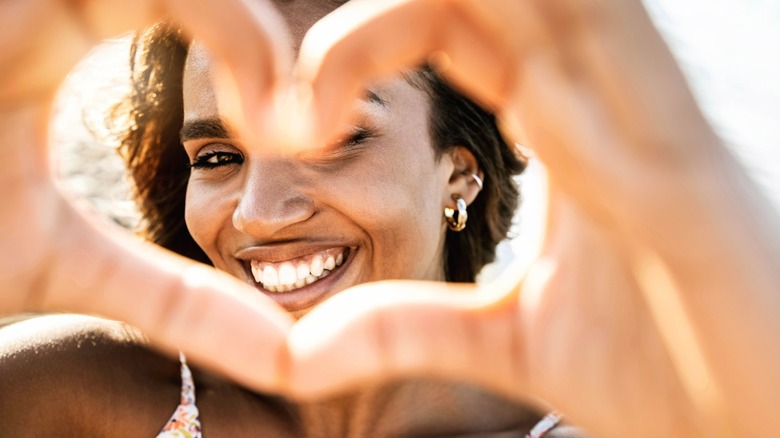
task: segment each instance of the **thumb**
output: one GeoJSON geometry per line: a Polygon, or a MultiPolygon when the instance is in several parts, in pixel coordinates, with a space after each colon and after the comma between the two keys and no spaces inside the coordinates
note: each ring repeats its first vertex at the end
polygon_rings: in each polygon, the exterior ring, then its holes
{"type": "Polygon", "coordinates": [[[299,398],[314,398],[330,392],[345,389],[363,382],[415,375],[433,376],[470,381],[515,396],[522,394],[524,368],[523,340],[518,331],[516,297],[512,294],[494,294],[479,290],[477,286],[413,281],[389,281],[363,285],[341,293],[324,303],[297,323],[290,333],[289,346],[293,366],[290,373],[290,392],[299,398]]]}

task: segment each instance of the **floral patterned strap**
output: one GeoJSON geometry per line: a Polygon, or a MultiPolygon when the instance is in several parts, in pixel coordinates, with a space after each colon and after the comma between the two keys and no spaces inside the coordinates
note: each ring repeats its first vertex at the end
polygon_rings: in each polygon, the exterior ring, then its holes
{"type": "Polygon", "coordinates": [[[536,424],[529,433],[525,435],[525,438],[541,438],[548,432],[558,425],[562,417],[562,415],[554,411],[549,413],[536,424]]]}
{"type": "Polygon", "coordinates": [[[181,372],[181,378],[182,382],[180,403],[176,410],[156,438],[202,438],[201,425],[199,417],[199,412],[195,402],[195,389],[191,371],[187,365],[185,356],[180,352],[181,372]]]}

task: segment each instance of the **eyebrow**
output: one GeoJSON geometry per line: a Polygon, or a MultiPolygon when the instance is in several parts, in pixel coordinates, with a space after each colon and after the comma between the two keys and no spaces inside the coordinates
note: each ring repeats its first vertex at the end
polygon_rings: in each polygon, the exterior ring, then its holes
{"type": "MultiPolygon", "coordinates": [[[[179,136],[182,143],[186,141],[207,138],[221,138],[226,139],[234,137],[233,132],[224,121],[218,118],[204,118],[185,121],[180,129],[179,136]]],[[[379,105],[383,107],[387,107],[387,102],[378,95],[367,89],[362,99],[363,100],[379,105]]]]}
{"type": "Polygon", "coordinates": [[[378,104],[381,106],[386,107],[387,105],[387,101],[386,101],[377,95],[377,94],[370,90],[366,90],[364,97],[361,99],[366,100],[370,102],[378,104]]]}
{"type": "Polygon", "coordinates": [[[180,132],[180,140],[182,143],[188,140],[207,138],[233,138],[232,132],[224,122],[218,118],[208,118],[204,119],[197,119],[184,122],[180,132]]]}

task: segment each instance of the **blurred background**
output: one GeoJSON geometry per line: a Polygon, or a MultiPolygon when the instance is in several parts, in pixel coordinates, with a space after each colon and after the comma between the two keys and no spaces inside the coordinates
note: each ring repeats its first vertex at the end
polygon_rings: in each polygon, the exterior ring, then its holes
{"type": "MultiPolygon", "coordinates": [[[[702,108],[716,130],[742,162],[774,208],[780,211],[780,0],[645,0],[645,5],[681,65],[702,108]]],[[[115,151],[116,145],[106,127],[106,115],[128,90],[128,66],[129,37],[106,42],[94,50],[71,74],[61,90],[52,132],[55,143],[54,166],[65,188],[86,206],[128,228],[134,227],[139,219],[130,197],[122,164],[115,151]]],[[[483,279],[491,279],[507,267],[526,263],[539,235],[539,216],[542,182],[540,169],[535,164],[521,180],[525,201],[518,216],[513,239],[499,247],[499,260],[484,272],[483,279]]]]}

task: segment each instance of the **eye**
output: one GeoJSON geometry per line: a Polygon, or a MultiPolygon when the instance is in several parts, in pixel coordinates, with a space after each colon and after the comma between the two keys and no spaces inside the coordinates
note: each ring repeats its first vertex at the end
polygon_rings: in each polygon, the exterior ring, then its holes
{"type": "Polygon", "coordinates": [[[365,154],[371,149],[373,141],[371,140],[381,138],[381,132],[377,129],[364,127],[352,126],[347,130],[345,130],[339,138],[326,146],[318,149],[302,152],[298,154],[299,158],[309,164],[315,166],[323,166],[328,169],[333,170],[337,168],[341,165],[349,163],[365,154]]]}
{"type": "Polygon", "coordinates": [[[221,167],[242,164],[244,160],[243,156],[237,153],[221,151],[208,151],[200,154],[190,163],[190,168],[198,170],[206,170],[221,167]]]}
{"type": "Polygon", "coordinates": [[[338,148],[348,150],[360,145],[367,141],[369,139],[375,136],[375,133],[370,129],[362,127],[354,127],[349,133],[347,138],[339,142],[338,143],[338,148]]]}

